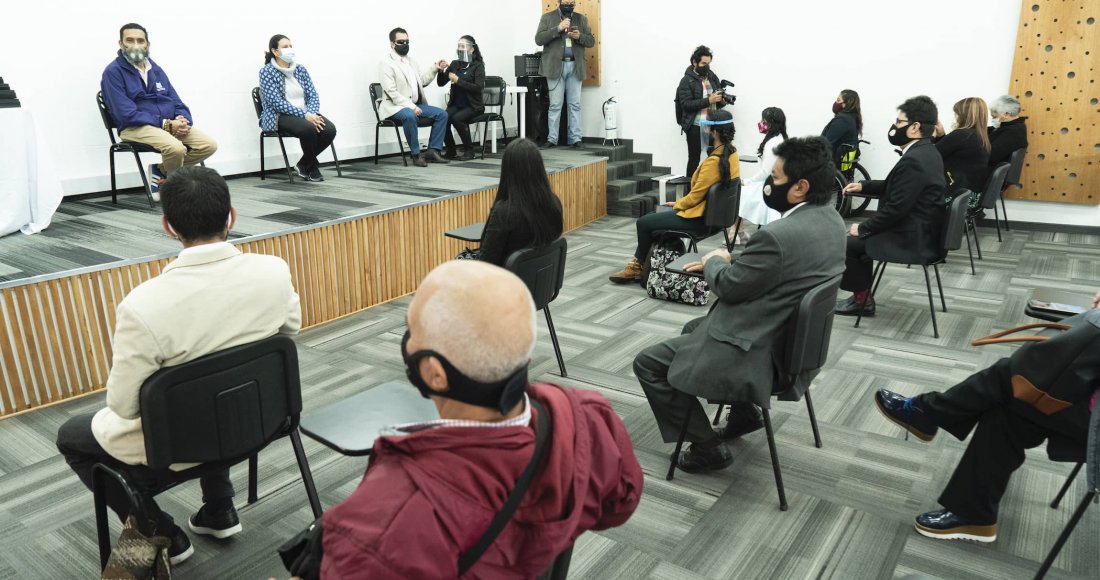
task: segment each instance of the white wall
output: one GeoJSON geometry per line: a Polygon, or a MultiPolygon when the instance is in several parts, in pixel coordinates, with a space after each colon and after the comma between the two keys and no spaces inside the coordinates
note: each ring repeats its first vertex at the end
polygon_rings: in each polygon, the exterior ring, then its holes
{"type": "MultiPolygon", "coordinates": [[[[193,114],[195,124],[216,138],[220,149],[207,164],[226,175],[259,170],[258,127],[250,96],[271,34],[289,35],[297,50],[299,61],[308,67],[320,94],[323,114],[330,116],[338,128],[337,149],[341,159],[373,155],[375,119],[369,103],[368,84],[377,80],[377,62],[388,53],[388,31],[397,25],[409,29],[413,56],[422,66],[437,59],[454,59],[456,40],[465,33],[477,38],[491,73],[512,81],[514,48],[534,33],[536,21],[521,29],[500,25],[511,21],[520,3],[485,0],[400,2],[396,3],[274,0],[243,3],[225,1],[193,0],[177,12],[158,2],[83,2],[41,0],[7,8],[18,11],[20,17],[0,19],[0,37],[10,49],[0,55],[0,75],[15,89],[23,105],[32,109],[40,130],[55,155],[66,195],[109,190],[107,138],[93,101],[104,67],[115,57],[119,25],[137,21],[149,30],[151,57],[163,67],[193,114]]],[[[140,184],[132,159],[120,155],[117,160],[123,187],[140,184]]],[[[381,132],[382,153],[398,151],[392,128],[381,132]]],[[[276,141],[268,140],[269,168],[282,168],[276,141]]],[[[427,91],[432,104],[443,105],[444,89],[433,86],[427,91]]],[[[509,128],[515,128],[515,105],[506,107],[509,128]]],[[[301,154],[295,139],[286,140],[294,155],[301,154]]]]}
{"type": "MultiPolygon", "coordinates": [[[[251,4],[194,0],[178,18],[157,3],[41,1],[19,5],[19,18],[3,18],[0,31],[9,49],[0,55],[0,73],[35,112],[37,121],[56,156],[67,195],[108,189],[104,133],[92,101],[103,68],[115,55],[118,25],[131,20],[148,27],[153,58],[164,67],[194,114],[196,123],[218,139],[220,150],[208,164],[229,175],[258,169],[257,128],[249,97],[270,34],[288,34],[319,87],[322,109],[338,126],[337,148],[342,157],[361,157],[373,152],[373,119],[366,88],[376,77],[376,63],[388,50],[387,30],[399,24],[410,30],[414,56],[422,63],[454,55],[454,42],[461,33],[475,35],[484,50],[489,72],[512,80],[512,55],[536,50],[533,39],[541,4],[535,0],[428,0],[412,3],[314,1],[307,3],[278,0],[251,4]]],[[[602,0],[603,86],[583,91],[585,135],[602,136],[601,102],[610,96],[617,97],[620,135],[634,139],[638,151],[655,153],[655,162],[682,171],[687,158],[684,140],[673,119],[672,97],[694,47],[702,42],[714,49],[714,72],[736,83],[737,104],[731,109],[741,130],[736,143],[743,152],[754,152],[760,140],[754,125],[765,106],[783,107],[793,135],[818,134],[831,117],[830,106],[840,88],[853,88],[862,94],[865,125],[864,163],[875,178],[884,176],[897,158],[884,136],[898,103],[915,94],[929,94],[948,118],[951,104],[965,96],[997,97],[1008,88],[1020,3],[1006,0],[927,0],[918,6],[883,0],[850,0],[840,4],[815,0],[695,3],[674,6],[637,0],[602,0]],[[941,15],[932,19],[917,18],[917,13],[941,15]]],[[[1100,224],[1100,206],[1009,201],[1009,214],[1014,220],[1091,225],[1100,224]]],[[[136,184],[136,173],[122,156],[118,159],[129,184],[136,184]]],[[[382,133],[383,152],[397,151],[393,135],[382,133]]],[[[432,103],[442,103],[442,89],[430,89],[432,103]]],[[[509,125],[515,128],[514,107],[507,107],[509,125]]]]}

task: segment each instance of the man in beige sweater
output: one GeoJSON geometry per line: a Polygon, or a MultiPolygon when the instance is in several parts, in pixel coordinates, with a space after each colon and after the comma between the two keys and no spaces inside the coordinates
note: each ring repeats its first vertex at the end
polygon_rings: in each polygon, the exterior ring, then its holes
{"type": "MultiPolygon", "coordinates": [[[[299,299],[293,287],[287,263],[276,257],[242,253],[225,241],[236,219],[225,180],[212,169],[185,166],[171,174],[162,189],[163,227],[170,236],[179,239],[184,248],[159,276],[134,288],[118,306],[116,326],[112,341],[113,361],[106,387],[106,407],[95,413],[71,417],[58,431],[57,447],[81,480],[91,489],[93,464],[102,462],[122,473],[139,493],[156,535],[171,538],[169,553],[172,564],[180,563],[194,553],[189,538],[170,516],[159,509],[148,490],[157,486],[158,475],[147,467],[138,393],[144,381],[161,368],[178,365],[217,351],[280,334],[296,334],[302,321],[299,299]]],[[[188,520],[190,530],[223,539],[242,530],[232,499],[234,492],[227,470],[200,478],[204,506],[188,520]]],[[[121,492],[108,486],[107,503],[124,521],[132,508],[121,492]]]]}

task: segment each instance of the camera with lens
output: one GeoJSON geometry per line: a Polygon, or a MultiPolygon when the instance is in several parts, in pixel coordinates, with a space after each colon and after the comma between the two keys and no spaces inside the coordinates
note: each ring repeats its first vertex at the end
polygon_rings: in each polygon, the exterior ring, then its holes
{"type": "Polygon", "coordinates": [[[727,105],[733,105],[735,102],[737,97],[728,91],[727,88],[731,88],[735,86],[734,83],[727,80],[721,80],[720,83],[721,88],[719,92],[727,105]]]}

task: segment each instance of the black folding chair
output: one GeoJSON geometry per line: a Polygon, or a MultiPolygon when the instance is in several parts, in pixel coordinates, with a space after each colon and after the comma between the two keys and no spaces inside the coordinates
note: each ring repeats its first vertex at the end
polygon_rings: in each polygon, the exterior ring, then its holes
{"type": "MultiPolygon", "coordinates": [[[[1100,503],[1100,411],[1092,411],[1090,418],[1085,466],[1087,464],[1087,490],[1070,519],[1053,546],[1034,577],[1037,580],[1044,578],[1058,555],[1075,528],[1082,518],[1089,504],[1095,502],[1100,503]]],[[[1078,463],[1069,477],[1052,506],[1056,507],[1071,483],[1081,468],[1082,464],[1078,463]]]]}
{"type": "MultiPolygon", "coordinates": [[[[1008,162],[997,165],[991,172],[982,197],[981,209],[991,209],[994,211],[995,225],[997,229],[998,241],[1002,241],[1000,226],[1000,219],[997,212],[997,203],[1000,199],[1003,205],[1002,193],[1004,190],[1008,175],[1011,170],[1011,166],[1008,162]]],[[[979,259],[983,259],[979,243],[978,250],[979,259]]],[[[971,217],[972,227],[976,225],[971,217]]]]}
{"type": "Polygon", "coordinates": [[[976,275],[973,252],[971,247],[969,222],[967,215],[970,194],[970,190],[962,190],[949,207],[949,215],[945,235],[944,252],[961,249],[962,237],[966,238],[967,247],[972,275],[976,275]]]}
{"type": "Polygon", "coordinates": [[[110,478],[132,497],[136,494],[154,496],[179,484],[248,460],[249,464],[248,504],[257,501],[257,454],[276,439],[289,435],[314,516],[319,517],[322,511],[299,432],[299,417],[302,406],[297,354],[294,342],[283,334],[217,352],[186,363],[160,370],[145,381],[140,390],[140,406],[147,462],[147,471],[158,483],[157,488],[134,490],[118,470],[100,462],[93,467],[96,522],[102,567],[106,565],[111,549],[105,501],[105,486],[110,478]],[[201,465],[177,472],[168,467],[177,463],[197,463],[201,465]]]}
{"type": "Polygon", "coordinates": [[[730,179],[729,185],[723,189],[720,182],[711,186],[706,196],[703,219],[706,228],[704,232],[700,233],[676,230],[658,230],[653,233],[653,238],[658,239],[669,236],[675,236],[688,240],[688,252],[698,252],[697,244],[720,231],[723,235],[727,251],[732,251],[740,226],[738,219],[741,194],[741,182],[739,178],[730,179]],[[728,230],[731,226],[735,228],[734,234],[731,239],[728,230]]]}
{"type": "MultiPolygon", "coordinates": [[[[1027,151],[1026,147],[1015,150],[1010,156],[1009,164],[1010,168],[1000,196],[1001,207],[1001,211],[1005,226],[1005,231],[1010,231],[1009,223],[1007,217],[1007,212],[1004,199],[1004,194],[1010,186],[1014,186],[1022,188],[1022,184],[1020,180],[1027,151]]],[[[994,208],[995,213],[996,218],[996,208],[994,208]]]]}
{"type": "MultiPolygon", "coordinates": [[[[408,166],[408,160],[406,156],[403,141],[401,124],[391,119],[380,119],[378,108],[383,96],[383,91],[380,83],[371,83],[369,86],[372,108],[376,117],[375,150],[374,161],[377,165],[379,157],[379,132],[381,127],[393,127],[396,135],[403,162],[406,167],[408,166]]],[[[418,118],[418,127],[430,127],[433,123],[430,119],[418,118]]]]}
{"type": "MultiPolygon", "coordinates": [[[[289,181],[294,182],[293,171],[287,155],[283,138],[289,136],[280,131],[260,131],[260,162],[261,166],[260,175],[261,180],[266,179],[265,170],[265,138],[277,138],[281,149],[289,181]]],[[[251,94],[253,103],[256,113],[258,119],[262,116],[262,99],[259,87],[254,87],[251,94]]],[[[332,152],[338,176],[342,176],[342,173],[339,160],[336,153],[334,143],[330,147],[332,152]]]]}
{"type": "Polygon", "coordinates": [[[506,123],[502,114],[505,103],[507,84],[501,76],[486,76],[485,85],[482,92],[485,112],[471,119],[470,124],[480,124],[479,134],[482,138],[482,154],[480,158],[484,159],[485,151],[484,139],[490,122],[497,122],[501,123],[502,136],[506,138],[507,132],[506,123]],[[492,107],[497,107],[498,111],[490,111],[492,107]]]}
{"type": "Polygon", "coordinates": [[[109,135],[111,143],[109,150],[111,185],[112,202],[117,204],[117,182],[115,162],[115,154],[120,153],[132,153],[134,157],[140,175],[151,207],[155,207],[155,202],[150,191],[148,178],[140,158],[140,153],[160,153],[157,149],[147,144],[125,141],[121,141],[121,137],[116,138],[117,127],[110,114],[101,91],[97,91],[96,96],[97,105],[104,126],[109,135]]]}
{"type": "MultiPolygon", "coordinates": [[[[783,366],[779,371],[779,380],[773,394],[780,401],[797,401],[805,397],[816,448],[822,448],[822,443],[809,389],[812,379],[825,364],[827,359],[836,301],[841,278],[836,277],[818,285],[805,294],[789,320],[785,345],[783,366]]],[[[762,412],[781,510],[785,512],[788,508],[769,409],[761,408],[762,412]]],[[[689,423],[685,418],[670,464],[666,479],[672,481],[689,423]]],[[[739,402],[726,399],[708,399],[708,404],[719,404],[717,415],[721,414],[723,406],[739,402]]]]}
{"type": "Polygon", "coordinates": [[[536,310],[543,310],[547,323],[562,377],[567,377],[566,369],[551,315],[549,305],[558,295],[563,284],[567,251],[567,240],[563,236],[543,248],[530,248],[516,251],[507,258],[504,267],[518,276],[528,288],[533,298],[536,310]]]}

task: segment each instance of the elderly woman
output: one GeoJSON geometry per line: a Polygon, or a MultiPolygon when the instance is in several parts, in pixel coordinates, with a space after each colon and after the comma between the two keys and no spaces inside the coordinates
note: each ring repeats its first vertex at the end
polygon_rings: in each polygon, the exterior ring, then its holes
{"type": "Polygon", "coordinates": [[[1003,162],[1008,162],[1012,153],[1018,149],[1026,148],[1028,144],[1027,138],[1026,117],[1019,116],[1021,111],[1021,104],[1014,96],[1004,95],[994,100],[990,105],[990,113],[994,125],[988,129],[991,147],[988,163],[990,169],[1003,162]]]}

